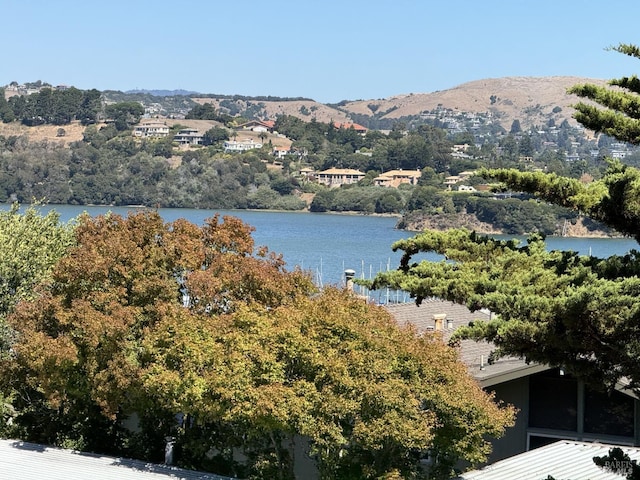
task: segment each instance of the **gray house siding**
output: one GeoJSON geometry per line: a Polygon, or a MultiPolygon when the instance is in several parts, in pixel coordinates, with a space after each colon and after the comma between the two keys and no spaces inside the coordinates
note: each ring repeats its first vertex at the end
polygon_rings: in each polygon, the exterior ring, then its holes
{"type": "Polygon", "coordinates": [[[505,435],[501,438],[492,441],[493,449],[487,463],[493,463],[497,461],[526,451],[527,445],[528,409],[529,387],[528,376],[496,385],[486,390],[494,393],[496,401],[501,401],[518,407],[515,425],[507,430],[505,435]]]}

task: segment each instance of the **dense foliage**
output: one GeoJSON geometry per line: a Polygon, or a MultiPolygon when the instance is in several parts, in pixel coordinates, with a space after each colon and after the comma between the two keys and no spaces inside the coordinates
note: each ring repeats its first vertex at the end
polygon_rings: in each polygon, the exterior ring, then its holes
{"type": "Polygon", "coordinates": [[[399,329],[385,309],[365,302],[346,291],[329,288],[317,294],[306,273],[286,271],[280,256],[254,247],[250,227],[232,217],[212,217],[201,228],[182,219],[165,225],[157,213],[145,212],[123,218],[116,215],[81,217],[75,231],[76,245],[55,265],[50,282],[40,285],[33,300],[20,302],[9,319],[18,334],[11,356],[3,361],[1,381],[13,409],[6,412],[5,434],[32,441],[162,461],[165,436],[175,437],[179,465],[247,478],[293,478],[294,443],[306,442],[322,478],[379,478],[387,474],[422,479],[420,459],[428,454],[431,461],[431,478],[449,478],[453,465],[461,458],[473,463],[482,461],[488,451],[487,436],[499,436],[512,419],[513,411],[495,405],[468,374],[456,353],[437,338],[418,337],[413,330],[399,329]],[[138,427],[131,431],[122,426],[127,418],[138,427]],[[234,453],[242,453],[247,460],[240,463],[234,453]]]}
{"type": "Polygon", "coordinates": [[[50,276],[53,266],[72,244],[72,225],[62,225],[59,221],[59,216],[54,210],[42,216],[35,205],[20,213],[19,204],[13,204],[11,208],[0,212],[0,356],[7,354],[14,335],[6,322],[6,317],[20,301],[31,300],[35,297],[34,288],[50,276]]]}
{"type": "MultiPolygon", "coordinates": [[[[373,282],[375,287],[392,286],[410,291],[418,302],[431,295],[466,303],[473,309],[488,308],[499,315],[490,323],[477,323],[462,330],[460,336],[492,341],[497,346],[496,355],[511,354],[554,366],[559,366],[598,387],[613,388],[620,380],[635,392],[640,392],[640,315],[638,274],[640,267],[638,252],[603,259],[567,252],[546,250],[543,237],[533,235],[525,245],[482,237],[463,229],[445,232],[428,232],[397,243],[393,248],[405,251],[399,270],[392,272],[383,272],[373,282]],[[431,250],[446,256],[447,261],[411,263],[415,254],[431,250]]],[[[607,171],[600,180],[585,184],[577,180],[552,174],[521,172],[512,169],[484,170],[482,175],[502,180],[510,189],[528,192],[546,201],[573,209],[635,239],[640,239],[638,228],[638,169],[611,160],[607,171]]],[[[625,104],[638,96],[638,89],[624,93],[614,92],[593,96],[594,100],[606,98],[605,106],[618,109],[613,116],[626,115],[625,104]],[[611,101],[616,95],[620,102],[611,101]]],[[[612,112],[591,116],[588,126],[602,132],[609,123],[612,112]]],[[[637,118],[630,114],[621,124],[620,136],[624,139],[637,118]]],[[[618,51],[637,56],[637,50],[622,45],[618,51]]],[[[579,87],[581,93],[594,89],[579,87]]],[[[623,81],[613,81],[613,85],[622,85],[623,81]]],[[[618,134],[613,127],[607,133],[618,134]]],[[[583,121],[583,112],[576,115],[583,121]]]]}
{"type": "Polygon", "coordinates": [[[6,100],[4,94],[0,95],[0,118],[5,122],[17,120],[28,126],[41,125],[47,123],[57,125],[65,125],[77,120],[86,125],[96,123],[103,108],[100,91],[94,89],[85,91],[73,87],[66,89],[53,89],[47,86],[38,92],[27,96],[21,95],[13,96],[6,100]]]}
{"type": "MultiPolygon", "coordinates": [[[[626,255],[600,259],[567,251],[547,251],[543,236],[533,234],[523,247],[516,241],[500,241],[459,229],[445,232],[428,231],[413,238],[397,242],[392,248],[404,251],[399,269],[381,273],[371,283],[374,288],[390,287],[407,290],[419,304],[427,297],[435,296],[467,304],[471,309],[488,308],[498,316],[490,322],[476,322],[457,331],[452,341],[468,338],[493,342],[496,347],[493,356],[514,355],[544,364],[562,368],[596,389],[609,391],[622,386],[637,395],[640,391],[640,252],[633,250],[626,255]],[[438,252],[447,259],[439,262],[422,261],[414,263],[413,258],[421,252],[438,252]]],[[[640,170],[610,159],[607,169],[600,180],[586,184],[575,179],[542,172],[523,172],[512,169],[484,170],[484,177],[501,180],[510,189],[531,193],[546,201],[575,210],[640,241],[638,197],[640,186],[640,170]]],[[[634,144],[640,144],[640,83],[636,75],[610,81],[614,88],[578,84],[569,91],[594,102],[577,104],[575,118],[586,127],[634,144]]],[[[607,456],[593,458],[596,465],[631,479],[640,479],[639,465],[619,448],[612,448],[607,456]]],[[[620,44],[612,50],[640,59],[640,49],[633,45],[620,44]]]]}
{"type": "MultiPolygon", "coordinates": [[[[332,124],[283,115],[277,117],[276,130],[293,140],[291,154],[282,159],[282,169],[265,167],[274,162],[269,141],[260,149],[240,154],[225,154],[221,143],[238,134],[232,129],[247,119],[230,114],[249,115],[249,110],[235,111],[226,103],[217,110],[209,102],[201,105],[184,96],[162,100],[147,93],[82,91],[72,88],[60,89],[40,85],[40,92],[27,95],[13,95],[7,102],[0,94],[0,115],[5,122],[18,121],[28,125],[53,123],[64,126],[72,120],[88,124],[82,141],[64,147],[53,142],[30,142],[28,136],[0,137],[0,201],[30,202],[32,198],[41,198],[51,203],[72,204],[149,205],[165,207],[282,209],[299,210],[308,206],[300,194],[316,195],[309,207],[313,211],[356,211],[367,213],[414,214],[401,223],[407,226],[417,214],[438,215],[445,224],[447,214],[483,216],[477,219],[509,234],[520,234],[538,230],[547,233],[557,233],[565,218],[576,216],[550,208],[547,204],[511,200],[494,204],[477,195],[455,195],[445,191],[445,177],[484,166],[542,169],[576,177],[588,173],[598,179],[601,175],[598,160],[564,162],[564,152],[574,148],[576,135],[566,123],[553,128],[554,133],[544,137],[538,132],[523,132],[518,127],[489,140],[481,134],[461,133],[447,134],[444,124],[394,124],[388,133],[372,130],[361,136],[354,128],[337,128],[332,124]],[[203,147],[180,149],[172,141],[173,134],[181,127],[177,124],[167,138],[133,138],[130,130],[144,111],[142,104],[157,107],[168,103],[186,112],[186,119],[205,119],[220,123],[204,133],[203,147]],[[329,189],[309,181],[299,173],[304,166],[319,171],[333,167],[358,169],[367,174],[356,189],[329,189]],[[396,190],[373,186],[374,178],[381,173],[393,169],[422,170],[420,186],[396,190]],[[453,144],[469,145],[466,155],[452,156],[453,144]],[[560,150],[545,150],[542,144],[555,144],[560,150]],[[438,191],[425,193],[428,186],[438,191]],[[108,124],[93,124],[104,119],[108,124]]],[[[242,98],[224,98],[221,102],[237,102],[252,103],[242,98]]],[[[477,177],[468,181],[474,186],[481,180],[477,177]]]]}

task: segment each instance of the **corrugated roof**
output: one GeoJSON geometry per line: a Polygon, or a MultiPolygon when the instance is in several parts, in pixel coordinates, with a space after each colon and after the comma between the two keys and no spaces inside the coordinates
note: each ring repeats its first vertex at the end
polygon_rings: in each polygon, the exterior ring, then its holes
{"type": "Polygon", "coordinates": [[[230,480],[230,477],[225,477],[203,472],[193,471],[135,460],[84,453],[14,440],[0,440],[0,478],[10,480],[168,480],[230,480]]]}
{"type": "MultiPolygon", "coordinates": [[[[614,445],[563,440],[506,459],[485,467],[481,469],[467,472],[458,477],[458,480],[545,480],[549,475],[558,480],[625,480],[629,465],[619,465],[617,472],[606,471],[594,464],[593,457],[606,455],[614,445]]],[[[640,448],[635,447],[619,446],[632,460],[640,460],[640,448]]]]}

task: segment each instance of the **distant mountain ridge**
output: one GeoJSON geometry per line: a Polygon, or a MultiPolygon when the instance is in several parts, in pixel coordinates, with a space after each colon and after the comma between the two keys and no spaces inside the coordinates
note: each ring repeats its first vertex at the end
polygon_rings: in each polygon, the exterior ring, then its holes
{"type": "MultiPolygon", "coordinates": [[[[309,121],[313,118],[322,122],[336,121],[341,122],[362,118],[394,120],[416,116],[442,107],[460,112],[479,113],[489,112],[507,130],[515,119],[519,120],[523,128],[546,124],[551,118],[558,123],[567,120],[574,125],[572,105],[581,99],[567,93],[567,89],[575,84],[588,83],[606,86],[607,80],[567,76],[550,77],[508,77],[479,80],[465,83],[449,89],[428,93],[413,93],[398,95],[383,99],[344,101],[337,104],[324,104],[310,100],[294,100],[282,99],[271,101],[234,100],[235,108],[239,111],[251,111],[253,115],[267,119],[281,114],[292,115],[309,121]]],[[[198,104],[211,103],[223,109],[229,106],[230,98],[212,98],[191,96],[198,104]]]]}
{"type": "Polygon", "coordinates": [[[122,92],[128,94],[148,94],[154,96],[164,97],[171,96],[188,96],[201,95],[201,92],[191,91],[181,89],[173,90],[155,90],[137,89],[122,92]]]}
{"type": "MultiPolygon", "coordinates": [[[[573,105],[581,99],[567,93],[567,88],[577,84],[588,83],[606,86],[607,80],[567,76],[547,77],[512,77],[492,78],[468,82],[448,89],[427,93],[414,93],[402,94],[380,99],[345,100],[335,104],[324,104],[308,98],[292,97],[225,95],[210,93],[202,93],[180,89],[136,89],[125,92],[109,90],[102,91],[108,102],[139,101],[146,107],[153,107],[153,113],[180,119],[197,104],[211,103],[217,110],[234,116],[239,115],[249,119],[274,120],[279,115],[292,115],[306,121],[333,122],[355,122],[371,128],[386,129],[399,121],[410,121],[438,109],[448,109],[455,113],[484,114],[508,130],[516,119],[524,129],[545,125],[552,120],[558,125],[566,120],[575,125],[573,105]]],[[[18,86],[5,86],[5,98],[21,93],[18,86]]]]}

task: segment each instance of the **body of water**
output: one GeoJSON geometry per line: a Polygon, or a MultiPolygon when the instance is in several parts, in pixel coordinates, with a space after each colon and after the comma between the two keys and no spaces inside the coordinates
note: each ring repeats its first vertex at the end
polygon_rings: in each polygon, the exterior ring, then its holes
{"type": "MultiPolygon", "coordinates": [[[[401,253],[392,252],[391,245],[397,240],[410,237],[416,233],[394,229],[398,218],[391,217],[321,213],[231,210],[163,209],[157,210],[167,223],[182,217],[199,225],[216,213],[235,216],[255,228],[253,235],[257,246],[265,245],[272,251],[283,254],[289,270],[298,267],[311,272],[316,282],[323,285],[344,285],[344,269],[353,269],[359,278],[370,278],[380,271],[398,267],[401,253]]],[[[639,246],[633,239],[547,237],[547,244],[550,249],[570,250],[599,257],[604,257],[614,254],[623,254],[639,246]]],[[[140,209],[120,207],[49,205],[40,208],[44,211],[54,209],[59,213],[62,221],[69,221],[85,211],[93,216],[104,214],[109,211],[126,216],[128,212],[140,209]]]]}

